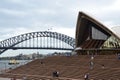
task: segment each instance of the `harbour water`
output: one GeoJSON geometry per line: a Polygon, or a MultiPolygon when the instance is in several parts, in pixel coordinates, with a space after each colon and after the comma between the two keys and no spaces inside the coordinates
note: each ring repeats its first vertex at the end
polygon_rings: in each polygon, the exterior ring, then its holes
{"type": "Polygon", "coordinates": [[[18,64],[11,65],[7,64],[11,61],[9,60],[0,60],[0,72],[2,70],[11,69],[9,68],[13,69],[17,67],[25,64],[31,61],[32,60],[16,60],[20,63],[18,64]]]}

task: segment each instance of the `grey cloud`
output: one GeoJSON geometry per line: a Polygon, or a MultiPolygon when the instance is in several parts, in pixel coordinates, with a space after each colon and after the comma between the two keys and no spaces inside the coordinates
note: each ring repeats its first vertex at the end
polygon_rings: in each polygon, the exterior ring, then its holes
{"type": "MultiPolygon", "coordinates": [[[[2,14],[0,11],[0,18],[1,16],[0,23],[0,27],[1,29],[5,27],[12,27],[10,28],[16,27],[16,28],[18,27],[33,28],[33,26],[37,28],[38,28],[38,26],[46,26],[46,24],[48,24],[47,26],[54,26],[55,28],[60,27],[72,28],[76,27],[76,23],[78,14],[78,12],[82,10],[82,11],[86,11],[96,16],[98,16],[104,21],[113,21],[115,23],[119,23],[118,19],[117,17],[113,17],[112,12],[113,14],[112,10],[111,13],[107,12],[104,14],[103,10],[104,8],[113,4],[114,0],[102,0],[98,1],[94,0],[60,0],[49,0],[51,1],[45,0],[19,0],[18,2],[14,0],[13,0],[10,2],[9,0],[5,0],[0,3],[1,4],[0,7],[3,8],[8,9],[9,12],[11,12],[11,14],[2,14]],[[17,13],[14,13],[15,12],[17,13]],[[112,20],[113,19],[115,20],[112,20]]],[[[119,15],[119,12],[117,12],[116,15],[119,15]]],[[[39,27],[40,30],[41,27],[39,27]]]]}

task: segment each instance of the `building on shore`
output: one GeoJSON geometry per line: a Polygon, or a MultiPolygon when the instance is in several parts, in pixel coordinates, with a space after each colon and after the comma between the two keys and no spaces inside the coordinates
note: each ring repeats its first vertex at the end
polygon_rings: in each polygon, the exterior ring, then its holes
{"type": "Polygon", "coordinates": [[[90,16],[83,12],[79,12],[78,17],[76,28],[76,47],[75,51],[80,54],[99,54],[97,53],[102,54],[106,54],[110,53],[108,54],[119,53],[120,51],[120,37],[118,37],[118,35],[114,33],[105,26],[90,16]]]}

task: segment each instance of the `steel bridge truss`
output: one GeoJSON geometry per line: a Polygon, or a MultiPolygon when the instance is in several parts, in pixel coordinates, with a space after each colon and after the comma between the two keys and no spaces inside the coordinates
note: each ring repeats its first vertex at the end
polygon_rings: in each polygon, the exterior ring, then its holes
{"type": "Polygon", "coordinates": [[[0,42],[0,54],[4,52],[9,49],[49,49],[64,50],[73,50],[75,47],[75,39],[66,35],[60,33],[47,31],[43,31],[39,32],[34,32],[20,35],[4,40],[0,42]],[[66,46],[62,42],[66,43],[68,45],[72,47],[70,48],[66,46]]]}

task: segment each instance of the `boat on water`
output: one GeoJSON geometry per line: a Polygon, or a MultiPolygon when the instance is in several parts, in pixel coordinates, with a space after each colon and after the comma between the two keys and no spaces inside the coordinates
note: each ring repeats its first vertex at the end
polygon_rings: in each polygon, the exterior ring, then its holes
{"type": "Polygon", "coordinates": [[[13,59],[14,60],[9,60],[11,61],[7,64],[12,65],[19,64],[19,62],[17,60],[13,59]]]}

